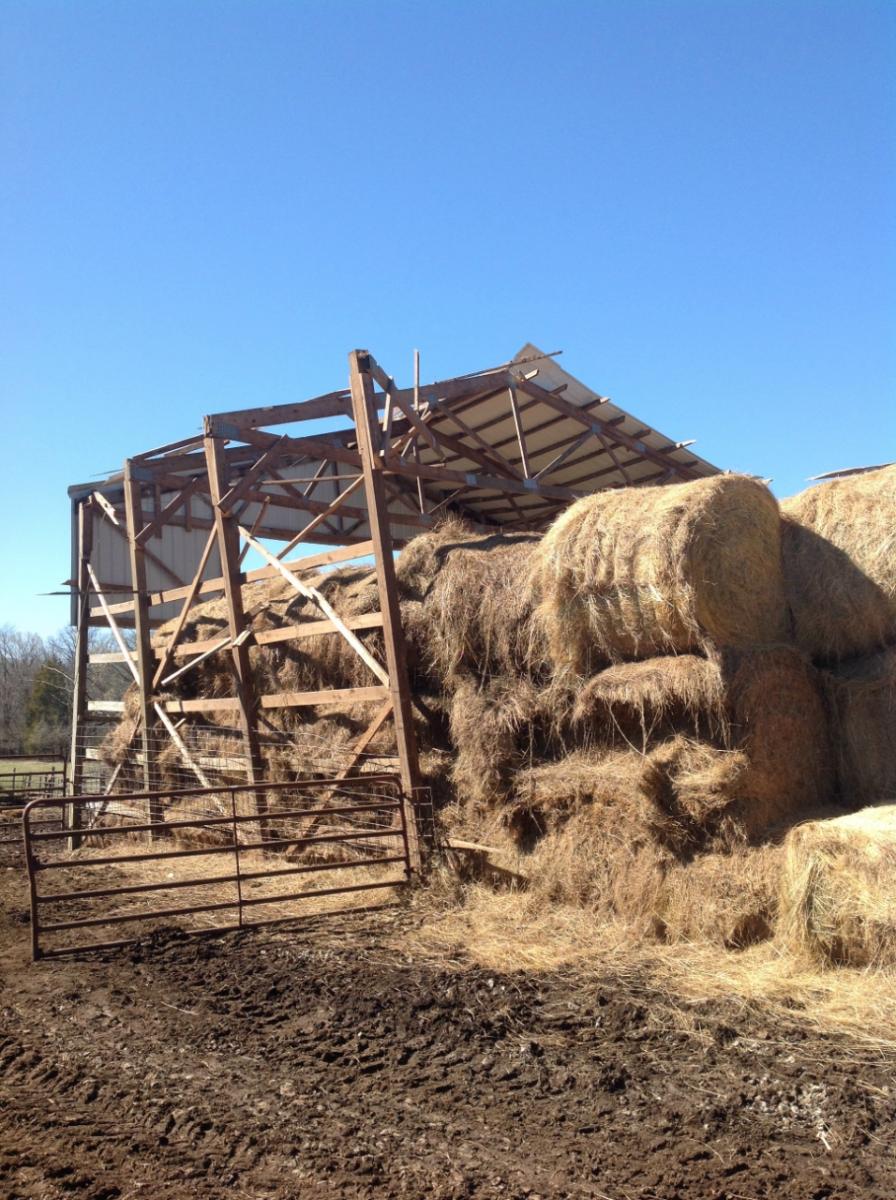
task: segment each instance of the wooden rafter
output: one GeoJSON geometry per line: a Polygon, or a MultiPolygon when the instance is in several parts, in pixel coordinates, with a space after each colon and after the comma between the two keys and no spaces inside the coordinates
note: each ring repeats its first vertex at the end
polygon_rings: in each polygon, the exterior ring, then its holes
{"type": "Polygon", "coordinates": [[[240,526],[239,533],[299,594],[315,603],[320,610],[356,653],[384,685],[389,686],[389,677],[387,672],[355,634],[345,623],[318,589],[302,580],[252,537],[248,531],[240,526]]]}

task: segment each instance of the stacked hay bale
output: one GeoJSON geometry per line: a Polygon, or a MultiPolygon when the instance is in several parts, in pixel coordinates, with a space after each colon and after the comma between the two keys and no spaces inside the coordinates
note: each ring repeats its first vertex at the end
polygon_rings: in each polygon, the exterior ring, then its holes
{"type": "Polygon", "coordinates": [[[818,665],[827,694],[841,803],[854,812],[851,816],[807,823],[788,836],[781,890],[781,937],[790,946],[825,964],[864,966],[896,963],[896,909],[892,903],[896,820],[892,803],[896,798],[896,534],[896,465],[819,484],[782,503],[784,575],[796,642],[818,665]]]}
{"type": "Polygon", "coordinates": [[[842,797],[853,808],[896,798],[896,767],[891,750],[896,736],[896,465],[816,485],[782,504],[784,571],[796,642],[822,669],[828,690],[842,797]]]}
{"type": "Polygon", "coordinates": [[[830,786],[825,715],[817,677],[802,655],[789,643],[780,553],[780,524],[776,501],[762,484],[743,476],[718,476],[688,484],[600,493],[573,504],[546,534],[533,560],[533,581],[556,675],[565,678],[574,699],[571,716],[578,742],[609,748],[641,765],[640,799],[649,801],[657,823],[654,837],[679,855],[752,840],[828,797],[830,786]]]}
{"type": "MultiPolygon", "coordinates": [[[[781,566],[781,524],[776,502],[764,486],[745,476],[719,476],[686,484],[599,493],[573,504],[545,535],[476,535],[455,519],[413,541],[398,559],[397,572],[423,768],[449,823],[479,837],[499,827],[523,849],[537,851],[544,878],[557,894],[644,916],[647,925],[679,937],[697,928],[683,907],[683,870],[714,879],[750,876],[749,848],[830,798],[832,780],[824,705],[818,675],[792,641],[781,566]]],[[[287,737],[265,751],[271,778],[328,773],[369,720],[369,708],[272,709],[264,715],[287,737]],[[326,763],[314,750],[329,747],[326,763]]],[[[339,636],[323,636],[252,647],[251,660],[259,692],[336,688],[371,683],[368,669],[339,636]]],[[[318,617],[314,604],[279,581],[245,586],[245,608],[255,632],[318,617]]],[[[343,617],[375,610],[377,591],[370,571],[335,570],[314,582],[343,617]]],[[[720,940],[738,945],[768,929],[768,914],[750,885],[748,911],[719,910],[720,940]]],[[[227,656],[218,655],[177,680],[179,696],[230,694],[227,656]]],[[[223,605],[216,601],[193,608],[185,636],[217,637],[225,628],[223,605]]],[[[373,653],[383,654],[380,633],[359,634],[373,653]]],[[[388,730],[370,748],[389,753],[388,730]]]]}

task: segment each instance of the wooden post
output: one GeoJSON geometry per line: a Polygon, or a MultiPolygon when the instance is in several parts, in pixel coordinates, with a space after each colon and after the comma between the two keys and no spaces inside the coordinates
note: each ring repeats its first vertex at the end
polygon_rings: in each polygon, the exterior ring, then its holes
{"type": "Polygon", "coordinates": [[[420,849],[414,802],[420,779],[416,742],[412,723],[411,702],[403,632],[395,572],[392,541],[383,474],[382,433],[376,414],[373,382],[369,369],[369,357],[366,351],[356,350],[349,355],[350,381],[353,414],[364,479],[379,595],[390,693],[392,701],[402,786],[410,807],[408,830],[412,869],[420,869],[420,849]]]}
{"type": "MultiPolygon", "coordinates": [[[[71,735],[69,766],[69,796],[79,796],[83,790],[84,747],[80,744],[85,724],[87,692],[86,686],[89,646],[90,583],[88,569],[92,547],[92,513],[89,499],[78,504],[77,628],[75,652],[71,735]]],[[[83,807],[66,803],[64,811],[64,827],[71,831],[67,842],[69,851],[79,848],[82,841],[79,832],[83,816],[83,807]]]]}
{"type": "MultiPolygon", "coordinates": [[[[257,702],[250,666],[247,639],[241,637],[246,627],[240,578],[240,537],[235,517],[219,505],[228,490],[228,483],[223,439],[211,435],[207,432],[204,440],[208,474],[229,623],[233,669],[239,708],[239,722],[245,748],[247,779],[249,783],[261,783],[263,772],[257,732],[257,702]]],[[[264,809],[263,792],[256,795],[256,810],[260,815],[264,809]]]]}
{"type": "MultiPolygon", "coordinates": [[[[156,792],[159,785],[154,731],[155,717],[153,706],[153,658],[145,550],[138,536],[145,525],[140,481],[134,475],[134,465],[131,460],[126,460],[124,468],[124,498],[132,583],[134,594],[134,615],[136,639],[137,683],[140,695],[141,743],[143,762],[143,789],[148,792],[156,792]]],[[[157,797],[149,803],[149,818],[152,823],[162,822],[164,818],[161,798],[157,797]]],[[[151,838],[161,837],[161,831],[153,831],[151,838]]]]}

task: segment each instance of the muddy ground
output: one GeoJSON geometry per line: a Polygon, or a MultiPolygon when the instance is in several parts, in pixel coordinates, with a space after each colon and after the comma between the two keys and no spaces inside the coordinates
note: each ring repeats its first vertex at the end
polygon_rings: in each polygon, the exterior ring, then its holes
{"type": "Polygon", "coordinates": [[[392,947],[408,913],[331,919],[295,931],[198,940],[173,933],[86,961],[28,962],[26,901],[20,871],[0,868],[0,1197],[27,1200],[76,1197],[92,1200],[326,1197],[527,1197],[593,1197],[599,1200],[896,1197],[896,1097],[892,1064],[842,1038],[813,1034],[715,1003],[691,1009],[690,1029],[672,1019],[664,1002],[636,982],[561,973],[539,976],[452,969],[407,958],[392,947]]]}

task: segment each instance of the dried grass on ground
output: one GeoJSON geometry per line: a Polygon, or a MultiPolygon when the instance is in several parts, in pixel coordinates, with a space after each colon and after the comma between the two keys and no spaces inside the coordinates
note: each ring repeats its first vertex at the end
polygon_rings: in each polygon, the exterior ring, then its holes
{"type": "Polygon", "coordinates": [[[481,884],[459,885],[454,877],[445,876],[431,887],[417,891],[414,901],[419,924],[401,933],[401,952],[461,966],[472,962],[492,970],[545,972],[565,969],[597,978],[627,977],[665,996],[670,1020],[691,1028],[702,1004],[721,999],[762,1015],[774,1038],[777,1018],[786,1030],[796,1022],[822,1030],[846,1034],[867,1048],[868,1057],[896,1056],[896,969],[827,968],[780,946],[777,941],[764,941],[735,952],[711,940],[695,939],[672,943],[640,940],[626,920],[604,916],[596,920],[593,910],[576,905],[546,904],[538,893],[503,891],[481,884]]]}

